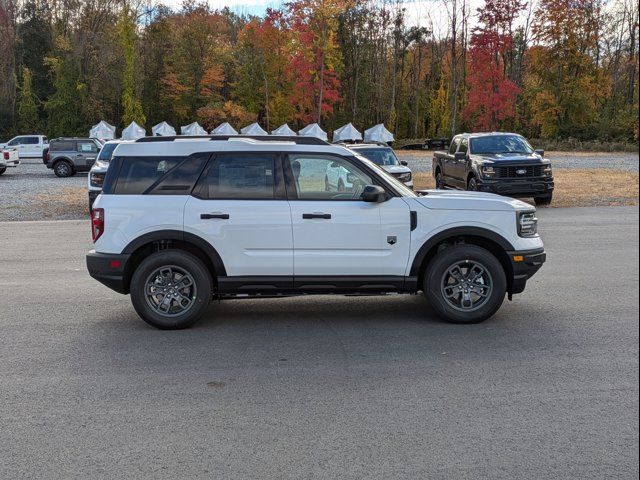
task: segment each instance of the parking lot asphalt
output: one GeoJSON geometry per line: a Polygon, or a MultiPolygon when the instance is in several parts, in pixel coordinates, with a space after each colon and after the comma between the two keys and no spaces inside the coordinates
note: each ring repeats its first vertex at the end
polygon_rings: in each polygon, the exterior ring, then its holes
{"type": "Polygon", "coordinates": [[[105,478],[328,479],[517,478],[545,479],[638,478],[638,209],[633,207],[542,210],[539,214],[549,260],[524,291],[484,324],[464,326],[446,324],[435,319],[421,296],[353,297],[303,297],[274,300],[229,301],[211,305],[207,318],[188,331],[156,331],[138,319],[127,297],[116,294],[91,279],[85,271],[84,254],[91,247],[87,221],[0,223],[0,478],[105,478]]]}

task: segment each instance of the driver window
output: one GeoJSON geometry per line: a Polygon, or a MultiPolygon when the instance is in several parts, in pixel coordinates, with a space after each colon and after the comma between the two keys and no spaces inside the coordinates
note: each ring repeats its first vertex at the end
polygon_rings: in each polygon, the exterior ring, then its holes
{"type": "Polygon", "coordinates": [[[449,154],[454,155],[460,143],[460,137],[455,137],[451,143],[449,150],[449,154]]]}
{"type": "Polygon", "coordinates": [[[370,176],[348,161],[339,157],[320,155],[309,155],[299,154],[290,155],[288,161],[293,177],[298,200],[359,200],[365,186],[375,183],[370,176]]]}
{"type": "Polygon", "coordinates": [[[458,153],[462,153],[466,154],[468,151],[468,141],[467,139],[463,139],[458,150],[458,153]]]}

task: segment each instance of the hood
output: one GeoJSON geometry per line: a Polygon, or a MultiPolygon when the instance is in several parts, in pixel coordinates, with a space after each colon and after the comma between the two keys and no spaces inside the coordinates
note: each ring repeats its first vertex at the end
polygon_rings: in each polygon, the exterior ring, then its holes
{"type": "Polygon", "coordinates": [[[494,211],[510,211],[535,210],[533,206],[519,200],[494,194],[481,192],[437,190],[420,190],[416,192],[425,195],[414,199],[425,207],[438,210],[471,210],[494,211]]]}
{"type": "Polygon", "coordinates": [[[400,165],[381,165],[380,167],[384,169],[386,171],[390,173],[408,173],[412,171],[406,166],[400,165]]]}
{"type": "Polygon", "coordinates": [[[502,162],[512,164],[525,164],[529,165],[536,164],[549,164],[550,161],[536,154],[484,154],[480,155],[471,155],[484,163],[500,163],[502,162]]]}

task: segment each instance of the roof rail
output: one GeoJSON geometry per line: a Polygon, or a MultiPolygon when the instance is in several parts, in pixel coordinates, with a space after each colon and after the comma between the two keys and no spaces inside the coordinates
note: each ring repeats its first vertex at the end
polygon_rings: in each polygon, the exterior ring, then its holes
{"type": "Polygon", "coordinates": [[[329,145],[329,143],[316,137],[296,136],[259,135],[206,135],[194,136],[180,135],[178,136],[150,136],[137,139],[136,143],[158,142],[179,140],[186,139],[204,139],[208,138],[212,141],[226,141],[230,139],[249,139],[267,142],[292,142],[301,145],[329,145]]]}

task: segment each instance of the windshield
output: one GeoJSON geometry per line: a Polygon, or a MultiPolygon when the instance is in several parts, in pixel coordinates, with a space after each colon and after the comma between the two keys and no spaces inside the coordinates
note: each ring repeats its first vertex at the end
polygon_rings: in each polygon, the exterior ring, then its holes
{"type": "Polygon", "coordinates": [[[518,135],[496,135],[494,136],[484,136],[470,139],[470,149],[472,154],[480,155],[481,154],[514,154],[518,153],[525,154],[529,154],[533,153],[533,149],[525,139],[518,135]]]}
{"type": "Polygon", "coordinates": [[[382,166],[395,165],[399,165],[399,162],[393,150],[389,148],[367,148],[357,149],[356,147],[355,151],[359,154],[367,158],[376,164],[382,166]]]}
{"type": "Polygon", "coordinates": [[[111,159],[116,146],[119,144],[117,143],[106,143],[101,149],[98,158],[98,160],[106,162],[109,162],[111,159]]]}
{"type": "Polygon", "coordinates": [[[361,155],[359,150],[357,151],[355,156],[359,160],[373,168],[380,173],[391,186],[399,193],[403,196],[408,197],[417,197],[417,194],[385,170],[375,163],[367,158],[361,155]]]}

